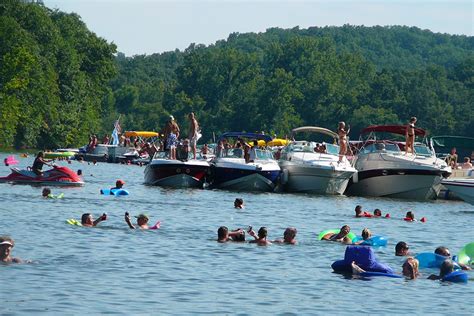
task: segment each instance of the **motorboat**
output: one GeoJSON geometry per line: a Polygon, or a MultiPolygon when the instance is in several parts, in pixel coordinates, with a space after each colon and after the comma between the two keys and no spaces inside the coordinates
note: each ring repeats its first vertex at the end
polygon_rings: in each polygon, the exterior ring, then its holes
{"type": "Polygon", "coordinates": [[[54,166],[53,169],[48,170],[43,172],[43,176],[39,176],[30,170],[21,169],[15,168],[11,168],[11,174],[5,177],[0,177],[0,182],[5,182],[19,184],[25,184],[57,186],[83,186],[84,182],[81,177],[77,175],[74,171],[66,167],[54,166]]]}
{"type": "Polygon", "coordinates": [[[282,171],[282,183],[285,191],[294,192],[342,195],[346,189],[350,179],[357,171],[344,155],[339,162],[339,146],[335,144],[339,136],[333,131],[320,127],[306,126],[292,129],[292,138],[294,139],[298,133],[309,133],[318,138],[330,137],[331,141],[321,143],[305,140],[298,140],[292,141],[283,149],[279,164],[282,171]]]}
{"type": "MultiPolygon", "coordinates": [[[[435,199],[441,189],[441,179],[448,177],[451,173],[451,168],[442,160],[437,158],[435,152],[424,143],[415,142],[415,153],[406,154],[405,149],[405,142],[399,139],[405,134],[406,126],[400,125],[374,125],[361,130],[361,135],[366,136],[357,142],[351,142],[352,149],[357,153],[354,165],[358,172],[352,178],[346,191],[348,195],[371,196],[378,196],[421,200],[430,199],[435,199]],[[395,135],[394,140],[387,137],[377,137],[386,134],[395,135]]],[[[415,136],[422,137],[426,136],[426,132],[419,128],[415,128],[415,136]]]]}
{"type": "MultiPolygon", "coordinates": [[[[264,148],[255,149],[255,159],[251,161],[245,159],[245,152],[243,148],[233,148],[227,147],[221,152],[217,152],[215,157],[211,162],[211,188],[216,188],[243,191],[260,191],[269,192],[274,191],[278,183],[280,175],[280,168],[271,151],[264,148]]],[[[249,141],[258,140],[264,140],[266,143],[272,140],[271,136],[256,133],[234,132],[228,132],[219,137],[218,142],[225,142],[229,144],[233,141],[240,139],[249,141]]]]}
{"type": "MultiPolygon", "coordinates": [[[[425,144],[416,142],[414,155],[405,153],[405,142],[400,140],[405,133],[407,126],[399,125],[377,125],[367,127],[361,131],[361,141],[351,142],[351,148],[356,154],[354,167],[359,171],[351,179],[346,193],[350,195],[385,197],[412,199],[435,199],[441,188],[441,180],[451,174],[451,168],[442,160],[437,158],[434,151],[425,144]],[[383,136],[386,134],[395,135],[394,139],[383,136]]],[[[424,137],[427,133],[419,128],[415,128],[415,136],[424,137]]]]}
{"type": "MultiPolygon", "coordinates": [[[[474,178],[450,178],[442,180],[442,185],[446,187],[449,191],[453,192],[456,196],[465,201],[473,205],[474,205],[474,178]]],[[[473,172],[471,169],[471,174],[473,172]]]]}
{"type": "MultiPolygon", "coordinates": [[[[151,185],[181,188],[186,187],[203,188],[209,174],[210,165],[208,161],[209,159],[199,156],[198,159],[189,159],[190,153],[186,152],[185,157],[178,155],[177,160],[172,160],[168,158],[166,152],[161,151],[156,153],[145,169],[144,174],[144,184],[151,185]]],[[[180,148],[178,148],[178,153],[180,148]]]]}

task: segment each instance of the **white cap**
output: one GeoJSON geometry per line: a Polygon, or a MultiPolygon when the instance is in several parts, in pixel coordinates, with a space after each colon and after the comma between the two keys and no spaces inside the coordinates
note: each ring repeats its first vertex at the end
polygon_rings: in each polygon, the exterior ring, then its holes
{"type": "Polygon", "coordinates": [[[1,243],[0,241],[0,245],[8,245],[13,246],[13,244],[9,241],[2,241],[1,243]]]}

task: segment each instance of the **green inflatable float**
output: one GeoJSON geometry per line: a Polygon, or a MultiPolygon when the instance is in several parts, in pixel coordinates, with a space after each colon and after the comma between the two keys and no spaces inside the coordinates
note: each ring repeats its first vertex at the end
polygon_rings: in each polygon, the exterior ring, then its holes
{"type": "MultiPolygon", "coordinates": [[[[322,231],[318,236],[318,240],[322,240],[324,236],[330,233],[338,234],[340,231],[340,229],[327,229],[329,230],[322,231]]],[[[353,239],[357,237],[356,236],[354,233],[350,232],[349,232],[347,236],[351,241],[351,243],[353,239]]]]}
{"type": "Polygon", "coordinates": [[[474,242],[470,242],[472,243],[467,244],[462,248],[458,254],[458,263],[464,264],[467,265],[474,265],[474,242]]]}

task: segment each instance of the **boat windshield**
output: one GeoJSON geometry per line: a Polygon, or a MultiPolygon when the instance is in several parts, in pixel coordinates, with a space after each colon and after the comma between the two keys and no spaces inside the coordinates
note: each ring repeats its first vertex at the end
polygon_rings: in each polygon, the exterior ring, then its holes
{"type": "Polygon", "coordinates": [[[285,152],[297,152],[318,153],[322,153],[334,155],[339,155],[339,146],[334,144],[326,143],[325,142],[321,143],[301,141],[296,141],[285,147],[285,152]]]}
{"type": "MultiPolygon", "coordinates": [[[[224,157],[231,158],[244,158],[244,151],[240,148],[231,148],[233,149],[228,149],[227,153],[224,157]]],[[[272,152],[268,150],[258,149],[256,151],[256,158],[260,160],[268,160],[273,159],[273,157],[272,152]]]]}
{"type": "Polygon", "coordinates": [[[423,144],[415,144],[414,146],[416,155],[425,156],[427,156],[428,157],[433,155],[433,153],[428,146],[427,146],[423,144]]]}
{"type": "Polygon", "coordinates": [[[365,154],[383,151],[386,152],[397,153],[401,153],[400,149],[397,144],[389,143],[373,143],[363,147],[361,152],[365,154]]]}

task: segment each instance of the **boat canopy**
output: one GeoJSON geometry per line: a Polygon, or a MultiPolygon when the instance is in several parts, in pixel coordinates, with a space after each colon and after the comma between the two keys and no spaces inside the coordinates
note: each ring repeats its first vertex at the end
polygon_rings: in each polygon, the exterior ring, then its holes
{"type": "MultiPolygon", "coordinates": [[[[372,132],[383,132],[395,134],[404,135],[406,134],[406,125],[372,125],[363,129],[360,134],[364,134],[372,132]]],[[[426,135],[426,131],[422,129],[418,128],[415,128],[415,135],[420,136],[424,136],[426,135]]]]}
{"type": "Polygon", "coordinates": [[[290,141],[286,139],[282,139],[276,138],[267,143],[267,146],[273,147],[274,146],[286,146],[290,141]]]}
{"type": "Polygon", "coordinates": [[[243,138],[260,140],[264,140],[266,143],[272,140],[271,136],[262,134],[255,133],[239,132],[228,132],[223,134],[219,137],[218,141],[220,141],[227,138],[243,138]]]}
{"type": "Polygon", "coordinates": [[[334,132],[328,129],[320,127],[306,126],[302,126],[304,127],[299,127],[292,130],[292,138],[296,133],[305,132],[312,132],[324,134],[330,136],[334,138],[338,138],[338,135],[334,132]]]}
{"type": "Polygon", "coordinates": [[[156,132],[144,131],[126,131],[125,133],[125,137],[140,137],[145,138],[158,137],[159,135],[160,134],[156,132]]]}
{"type": "Polygon", "coordinates": [[[450,149],[454,147],[459,148],[465,148],[474,150],[474,138],[461,136],[435,136],[431,138],[431,139],[433,146],[440,147],[446,147],[450,149]]]}

